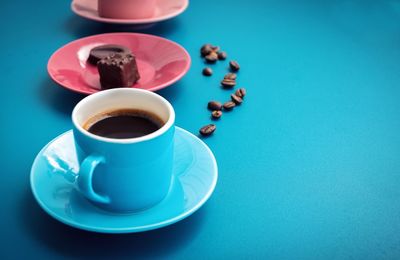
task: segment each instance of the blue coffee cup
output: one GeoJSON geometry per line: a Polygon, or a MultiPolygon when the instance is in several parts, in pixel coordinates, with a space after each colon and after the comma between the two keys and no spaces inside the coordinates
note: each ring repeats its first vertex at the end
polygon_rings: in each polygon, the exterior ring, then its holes
{"type": "Polygon", "coordinates": [[[116,89],[105,90],[91,95],[81,100],[75,107],[72,113],[73,131],[77,156],[80,166],[76,179],[77,188],[86,198],[99,207],[109,211],[120,212],[132,212],[142,210],[153,206],[162,200],[167,194],[171,185],[172,178],[175,112],[172,106],[166,99],[155,93],[146,90],[129,88],[120,88],[116,89]],[[121,139],[108,138],[90,133],[84,126],[88,120],[108,111],[123,109],[135,109],[148,112],[160,118],[164,124],[156,131],[141,137],[121,139]]]}

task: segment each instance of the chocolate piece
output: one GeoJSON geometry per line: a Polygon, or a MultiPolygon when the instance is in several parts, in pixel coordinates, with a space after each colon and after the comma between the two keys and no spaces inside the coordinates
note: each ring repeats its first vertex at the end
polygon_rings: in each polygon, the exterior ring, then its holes
{"type": "Polygon", "coordinates": [[[108,45],[102,45],[94,48],[90,50],[90,53],[87,61],[92,64],[97,66],[97,62],[106,57],[116,53],[123,54],[131,54],[131,50],[124,46],[111,44],[106,44],[108,45]]]}
{"type": "Polygon", "coordinates": [[[131,54],[120,54],[116,53],[100,60],[97,64],[98,69],[100,77],[100,81],[102,89],[116,88],[121,87],[130,87],[141,78],[138,71],[135,57],[131,54]]]}

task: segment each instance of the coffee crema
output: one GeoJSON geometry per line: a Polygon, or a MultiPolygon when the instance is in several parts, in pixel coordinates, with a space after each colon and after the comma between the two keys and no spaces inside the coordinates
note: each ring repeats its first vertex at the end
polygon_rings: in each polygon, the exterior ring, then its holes
{"type": "Polygon", "coordinates": [[[137,138],[153,133],[162,127],[166,123],[156,115],[148,111],[133,109],[118,109],[120,110],[115,110],[104,112],[94,116],[88,120],[86,122],[83,126],[84,129],[93,134],[104,137],[118,139],[137,138]]]}

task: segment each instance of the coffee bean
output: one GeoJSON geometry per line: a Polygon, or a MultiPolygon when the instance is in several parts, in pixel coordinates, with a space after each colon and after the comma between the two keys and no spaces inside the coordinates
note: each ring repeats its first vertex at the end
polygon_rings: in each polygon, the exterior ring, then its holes
{"type": "Polygon", "coordinates": [[[221,81],[221,85],[226,88],[232,88],[236,85],[236,81],[234,80],[228,79],[224,79],[221,81]]]}
{"type": "Polygon", "coordinates": [[[206,54],[205,58],[208,63],[214,63],[218,60],[218,56],[217,53],[212,51],[213,52],[210,52],[207,56],[206,54]]]}
{"type": "Polygon", "coordinates": [[[222,115],[222,111],[218,110],[214,110],[211,115],[213,119],[219,119],[222,115]]]}
{"type": "Polygon", "coordinates": [[[205,68],[204,68],[202,72],[203,74],[203,75],[207,76],[211,76],[213,72],[211,68],[207,67],[205,68]]]}
{"type": "Polygon", "coordinates": [[[241,89],[237,89],[235,93],[235,95],[241,98],[243,98],[246,94],[246,89],[244,88],[239,88],[241,89]]]}
{"type": "Polygon", "coordinates": [[[223,108],[226,110],[228,110],[228,111],[233,109],[236,105],[233,101],[227,101],[227,102],[223,104],[223,108]]]}
{"type": "Polygon", "coordinates": [[[220,48],[219,46],[215,46],[211,45],[211,47],[212,51],[217,52],[215,53],[219,52],[220,48]]]}
{"type": "Polygon", "coordinates": [[[213,51],[211,44],[205,44],[201,47],[200,52],[202,57],[203,55],[203,57],[209,54],[213,51]]]}
{"type": "Polygon", "coordinates": [[[231,95],[231,99],[236,105],[240,105],[243,101],[242,98],[237,96],[238,95],[232,94],[231,95]]]}
{"type": "Polygon", "coordinates": [[[235,73],[227,73],[224,77],[224,79],[227,79],[236,80],[237,76],[235,73]]]}
{"type": "Polygon", "coordinates": [[[226,52],[222,52],[224,51],[216,53],[218,54],[218,59],[220,60],[224,60],[228,57],[227,56],[226,52]]]}
{"type": "Polygon", "coordinates": [[[199,131],[200,134],[204,136],[208,136],[212,134],[216,129],[216,125],[212,124],[208,124],[210,125],[203,126],[199,131]]]}
{"type": "Polygon", "coordinates": [[[232,71],[238,71],[240,68],[239,64],[235,61],[230,61],[230,62],[229,64],[232,71]]]}
{"type": "Polygon", "coordinates": [[[208,107],[207,105],[208,109],[215,111],[213,110],[221,110],[222,108],[222,104],[220,102],[216,101],[211,101],[209,102],[208,103],[208,107]]]}

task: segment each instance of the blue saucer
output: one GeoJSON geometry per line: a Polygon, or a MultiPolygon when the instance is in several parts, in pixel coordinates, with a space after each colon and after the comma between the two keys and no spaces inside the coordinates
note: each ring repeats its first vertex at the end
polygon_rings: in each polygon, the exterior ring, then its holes
{"type": "Polygon", "coordinates": [[[76,157],[72,131],[67,132],[57,137],[43,148],[36,157],[31,170],[31,187],[35,198],[41,207],[50,215],[61,222],[74,227],[85,230],[104,233],[123,233],[140,232],[160,228],[174,223],[185,218],[193,213],[203,205],[211,195],[217,182],[217,166],[214,156],[210,150],[202,141],[192,134],[176,126],[173,183],[169,192],[165,199],[155,206],[143,211],[130,214],[115,214],[100,209],[89,202],[66,181],[62,173],[71,170],[75,170],[79,168],[76,157]]]}

